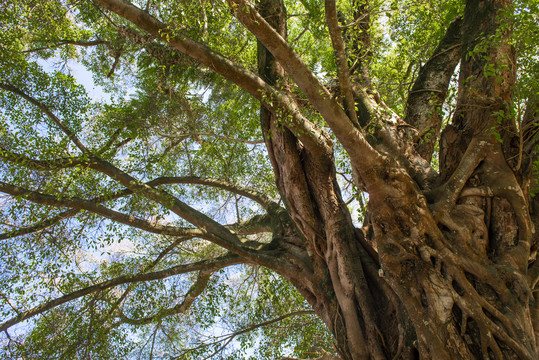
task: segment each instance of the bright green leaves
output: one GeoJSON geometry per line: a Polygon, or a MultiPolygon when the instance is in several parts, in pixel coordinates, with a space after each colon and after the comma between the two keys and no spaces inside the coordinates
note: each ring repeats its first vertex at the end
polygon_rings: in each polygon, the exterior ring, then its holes
{"type": "Polygon", "coordinates": [[[37,320],[33,332],[24,342],[14,341],[9,344],[0,356],[7,359],[12,358],[73,359],[83,358],[102,359],[115,359],[126,358],[134,346],[132,342],[127,338],[125,330],[111,325],[103,326],[107,313],[103,311],[101,304],[102,299],[97,296],[84,303],[71,303],[48,312],[47,315],[37,320]]]}
{"type": "Polygon", "coordinates": [[[515,48],[517,53],[518,85],[518,91],[517,93],[521,100],[527,99],[532,95],[539,96],[539,49],[537,45],[539,42],[539,4],[535,1],[529,0],[515,1],[515,9],[513,12],[513,18],[511,22],[513,26],[510,42],[515,48]]]}
{"type": "Polygon", "coordinates": [[[205,329],[213,329],[215,334],[204,341],[210,345],[203,345],[204,337],[198,337],[193,330],[190,334],[191,340],[184,340],[191,344],[188,348],[194,349],[184,354],[196,358],[202,358],[220,349],[233,334],[237,334],[232,338],[233,342],[222,353],[218,352],[216,357],[230,359],[246,359],[246,352],[251,354],[250,359],[277,359],[284,355],[306,357],[311,354],[313,344],[330,349],[330,336],[322,323],[314,315],[300,314],[293,316],[285,316],[309,308],[305,301],[297,291],[284,279],[271,271],[257,267],[248,268],[242,266],[219,272],[216,278],[191,312],[192,321],[205,329]],[[281,317],[280,321],[270,322],[281,317]],[[259,325],[268,322],[266,326],[259,325]]]}
{"type": "Polygon", "coordinates": [[[333,53],[325,19],[323,2],[315,0],[306,0],[302,1],[293,1],[285,2],[288,16],[288,40],[290,44],[308,66],[312,70],[321,77],[328,79],[332,78],[336,71],[333,53]]]}
{"type": "Polygon", "coordinates": [[[448,25],[463,9],[463,2],[450,0],[436,0],[434,1],[412,1],[408,2],[394,1],[381,7],[381,10],[386,10],[378,18],[377,27],[378,31],[374,33],[372,72],[374,82],[383,99],[392,109],[403,116],[407,95],[420,68],[433,54],[448,25]]]}
{"type": "MultiPolygon", "coordinates": [[[[65,142],[66,135],[51,116],[47,114],[47,110],[60,120],[70,132],[79,133],[82,129],[84,121],[91,114],[92,108],[91,103],[82,86],[77,84],[71,76],[58,72],[47,73],[35,63],[30,63],[23,69],[6,69],[1,73],[2,83],[7,85],[0,94],[0,106],[3,110],[3,122],[6,132],[10,132],[15,135],[14,142],[23,141],[32,143],[32,149],[23,148],[29,154],[42,153],[46,145],[51,145],[65,142]]],[[[59,153],[57,148],[51,152],[59,153]]]]}
{"type": "MultiPolygon", "coordinates": [[[[258,115],[259,103],[239,89],[168,47],[87,1],[74,3],[55,1],[35,3],[10,1],[7,13],[0,14],[3,52],[0,56],[0,80],[27,95],[33,102],[14,92],[0,91],[0,145],[8,152],[43,162],[67,158],[81,160],[82,165],[32,170],[30,160],[6,162],[1,168],[3,180],[61,199],[76,197],[97,201],[103,206],[152,224],[186,226],[190,225],[140,194],[130,194],[118,199],[112,196],[124,187],[86,165],[89,157],[76,147],[68,133],[73,134],[93,153],[144,182],[161,176],[199,176],[219,178],[256,189],[273,198],[278,198],[268,157],[262,141],[258,115]],[[73,76],[82,65],[91,71],[94,80],[112,94],[105,105],[93,102],[73,76]]],[[[160,316],[178,304],[196,283],[198,274],[133,285],[123,285],[92,294],[40,316],[27,324],[24,346],[14,348],[12,357],[73,358],[125,358],[134,345],[146,353],[154,342],[161,350],[193,346],[195,341],[179,330],[205,329],[210,333],[225,322],[235,331],[307,307],[300,295],[281,278],[264,270],[250,278],[252,269],[241,268],[213,275],[201,297],[193,303],[191,315],[160,316]],[[127,294],[121,307],[126,319],[159,319],[156,324],[118,326],[122,316],[114,308],[123,293],[127,294]],[[243,315],[235,318],[222,311],[243,315]],[[236,283],[240,278],[247,286],[236,283]]],[[[3,271],[0,279],[2,288],[15,290],[9,295],[18,309],[30,308],[41,302],[114,277],[160,269],[219,256],[224,250],[200,238],[183,242],[155,265],[154,260],[176,239],[144,232],[85,212],[60,220],[66,209],[32,204],[23,197],[8,199],[2,204],[3,233],[57,219],[53,226],[1,243],[3,271]]],[[[173,32],[185,34],[252,70],[256,70],[256,42],[221,3],[202,1],[149,2],[148,11],[170,26],[173,32]]],[[[258,335],[264,338],[258,357],[273,358],[283,347],[296,348],[299,355],[311,345],[315,333],[328,340],[318,321],[305,316],[288,318],[271,328],[240,336],[234,343],[243,351],[258,344],[258,335]]],[[[290,17],[293,45],[317,73],[334,71],[329,43],[317,40],[326,33],[323,16],[314,2],[305,7],[300,4],[290,5],[291,14],[297,10],[302,14],[290,17]]],[[[167,191],[225,224],[242,221],[261,211],[258,205],[230,192],[189,185],[167,185],[167,191]]],[[[7,318],[16,312],[3,303],[7,318]]],[[[268,242],[267,235],[259,235],[262,243],[268,242]]]]}
{"type": "Polygon", "coordinates": [[[65,3],[54,0],[37,1],[29,0],[8,0],[3,6],[0,18],[0,25],[2,29],[0,36],[0,45],[3,50],[0,54],[0,62],[7,64],[12,63],[22,65],[22,61],[29,58],[37,51],[42,58],[50,58],[54,56],[66,60],[77,56],[75,48],[66,44],[70,41],[79,41],[88,37],[90,33],[85,30],[77,28],[74,24],[73,8],[69,2],[65,3]]]}

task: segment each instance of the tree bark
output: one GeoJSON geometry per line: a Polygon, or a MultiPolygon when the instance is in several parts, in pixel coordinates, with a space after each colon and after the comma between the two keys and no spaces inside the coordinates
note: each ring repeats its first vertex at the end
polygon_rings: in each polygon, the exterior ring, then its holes
{"type": "MultiPolygon", "coordinates": [[[[122,0],[93,0],[236,84],[260,101],[260,123],[279,192],[285,204],[285,209],[258,194],[210,181],[206,183],[240,193],[260,203],[270,219],[259,225],[272,230],[272,243],[249,247],[234,226],[224,226],[152,184],[141,182],[90,153],[74,134],[66,133],[87,157],[88,167],[158,203],[199,228],[196,236],[204,237],[232,253],[223,263],[243,262],[266,266],[281,274],[299,290],[334,335],[336,353],[342,360],[387,359],[538,359],[537,343],[539,314],[536,298],[539,266],[532,253],[537,241],[530,209],[531,170],[515,160],[514,155],[533,157],[533,146],[524,154],[524,143],[514,147],[515,119],[509,116],[516,74],[515,53],[509,41],[510,26],[504,26],[504,15],[511,5],[509,0],[468,0],[463,17],[453,22],[433,57],[423,68],[408,99],[406,119],[401,119],[379,100],[366,94],[370,87],[368,69],[369,27],[363,24],[353,46],[362,57],[355,69],[350,70],[334,1],[326,1],[326,14],[345,98],[344,109],[286,41],[286,11],[283,0],[259,0],[256,7],[246,0],[227,0],[236,17],[258,40],[258,75],[248,71],[206,47],[170,29],[148,13],[122,0]],[[326,131],[303,116],[286,81],[294,81],[321,116],[350,157],[350,165],[357,177],[357,186],[369,193],[367,224],[362,230],[355,227],[337,181],[332,137],[326,131]],[[461,51],[458,103],[452,123],[441,133],[439,174],[428,165],[435,143],[425,136],[431,131],[437,136],[441,128],[440,107],[461,51]],[[354,113],[356,101],[368,116],[354,113]],[[411,127],[415,136],[411,142],[405,129],[411,127]],[[353,81],[350,71],[359,73],[360,81],[353,81]],[[370,134],[364,125],[375,128],[370,134]]],[[[0,182],[0,191],[13,195],[24,195],[29,201],[92,211],[105,217],[157,233],[186,235],[186,231],[157,226],[125,216],[100,205],[98,201],[56,198],[0,182]]],[[[353,1],[357,9],[355,17],[368,19],[368,2],[353,1]]],[[[536,102],[531,98],[526,122],[537,122],[536,102]]],[[[64,160],[29,162],[36,167],[63,166],[64,160]]],[[[7,153],[2,156],[11,161],[23,159],[19,154],[7,153]]],[[[117,283],[134,282],[139,278],[120,278],[117,283]]],[[[2,88],[15,92],[8,84],[0,84],[2,88]]],[[[40,106],[37,100],[26,97],[33,105],[40,106]]],[[[101,283],[103,288],[116,283],[101,283]]],[[[162,276],[156,272],[146,276],[162,276]]]]}

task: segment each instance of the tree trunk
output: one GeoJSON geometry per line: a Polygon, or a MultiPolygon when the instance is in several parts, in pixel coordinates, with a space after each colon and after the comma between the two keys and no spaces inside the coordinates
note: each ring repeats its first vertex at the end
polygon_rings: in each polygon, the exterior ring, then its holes
{"type": "MultiPolygon", "coordinates": [[[[512,150],[501,146],[497,139],[508,134],[507,128],[515,119],[504,119],[500,125],[497,115],[509,106],[515,77],[513,48],[505,43],[508,34],[498,27],[500,10],[509,5],[503,1],[468,1],[463,23],[464,32],[458,105],[453,124],[447,127],[442,136],[440,176],[432,186],[418,183],[400,163],[389,158],[374,179],[365,178],[358,184],[369,192],[369,228],[355,229],[336,182],[332,156],[314,156],[286,129],[279,127],[273,113],[262,107],[261,120],[280,191],[299,234],[295,238],[300,247],[305,247],[304,262],[309,264],[309,276],[300,278],[288,272],[282,273],[299,289],[335,335],[335,347],[341,359],[409,359],[416,358],[427,359],[536,359],[538,355],[530,305],[533,300],[526,274],[533,233],[527,198],[521,187],[528,179],[512,170],[503,156],[512,150]],[[496,75],[488,76],[483,69],[489,66],[496,66],[496,75]],[[497,43],[487,43],[488,35],[498,35],[497,43]]],[[[284,72],[269,51],[259,44],[259,72],[264,79],[272,84],[282,80],[284,72]]],[[[285,38],[284,7],[280,1],[260,1],[259,12],[285,38]]],[[[421,123],[421,106],[433,106],[432,101],[411,99],[417,108],[410,109],[406,120],[419,129],[438,132],[441,119],[428,119],[432,124],[421,123]]],[[[452,51],[433,65],[447,84],[458,57],[452,51]]],[[[430,159],[435,143],[421,146],[410,156],[430,159]]],[[[448,33],[449,45],[460,39],[460,19],[448,33]]],[[[426,75],[417,81],[414,89],[419,91],[432,85],[426,75]]],[[[396,135],[402,152],[408,147],[396,135]]],[[[399,133],[387,123],[385,132],[399,133]]],[[[445,96],[445,92],[436,102],[438,109],[445,96]]]]}
{"type": "MultiPolygon", "coordinates": [[[[454,22],[433,57],[423,68],[408,101],[407,118],[399,119],[369,88],[367,65],[362,58],[360,76],[351,76],[335,9],[336,1],[326,0],[328,26],[336,55],[343,105],[339,104],[287,43],[283,0],[259,0],[257,12],[244,0],[227,0],[235,15],[259,41],[258,64],[260,79],[185,37],[175,36],[163,24],[118,0],[94,0],[128,19],[247,90],[263,104],[260,113],[262,129],[279,191],[287,209],[273,211],[273,240],[262,258],[230,248],[241,256],[277,271],[297,287],[335,336],[335,350],[342,359],[537,359],[538,307],[533,295],[539,274],[539,263],[531,256],[537,243],[529,203],[530,169],[521,164],[533,161],[533,150],[525,154],[515,144],[515,119],[508,116],[515,82],[514,51],[508,41],[510,27],[503,12],[511,6],[508,0],[468,0],[463,18],[454,22]],[[348,155],[358,188],[370,194],[366,227],[355,229],[336,180],[332,141],[328,134],[303,118],[288,87],[288,75],[323,118],[348,155]],[[429,166],[435,143],[423,143],[428,132],[439,133],[441,116],[427,116],[438,111],[459,56],[461,60],[458,101],[452,124],[446,127],[440,139],[440,170],[438,174],[429,166]],[[432,102],[432,93],[439,94],[432,102]]],[[[530,110],[531,122],[537,121],[535,110],[530,110]]]]}

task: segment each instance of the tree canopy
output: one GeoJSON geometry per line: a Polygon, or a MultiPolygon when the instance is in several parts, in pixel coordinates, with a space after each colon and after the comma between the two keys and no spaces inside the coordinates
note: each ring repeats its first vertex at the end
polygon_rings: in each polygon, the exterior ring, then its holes
{"type": "Polygon", "coordinates": [[[282,357],[333,359],[437,359],[461,353],[462,358],[532,359],[539,354],[539,306],[535,302],[539,265],[536,261],[535,205],[539,84],[539,4],[532,0],[403,0],[226,0],[75,0],[6,0],[0,7],[0,244],[1,358],[273,359],[282,357]]]}

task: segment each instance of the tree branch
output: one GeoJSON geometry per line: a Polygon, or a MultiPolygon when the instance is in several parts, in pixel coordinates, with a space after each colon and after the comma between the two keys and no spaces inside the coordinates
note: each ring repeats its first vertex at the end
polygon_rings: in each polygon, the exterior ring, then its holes
{"type": "Polygon", "coordinates": [[[409,94],[407,100],[405,121],[418,130],[416,141],[418,153],[429,162],[434,149],[435,142],[439,135],[442,121],[441,109],[446,97],[448,87],[456,66],[460,60],[462,35],[461,37],[462,17],[457,17],[448,27],[444,36],[431,57],[421,69],[409,94]]]}
{"type": "Polygon", "coordinates": [[[88,162],[78,157],[70,157],[47,160],[39,160],[33,159],[25,155],[17,153],[0,146],[0,159],[4,160],[4,161],[18,164],[32,170],[43,171],[49,171],[74,167],[87,164],[88,162]]]}
{"type": "MultiPolygon", "coordinates": [[[[0,234],[0,240],[23,235],[42,230],[78,213],[82,209],[96,213],[116,221],[155,233],[180,236],[172,227],[163,228],[142,220],[96,205],[101,202],[114,200],[134,193],[127,188],[116,193],[99,197],[89,200],[84,200],[79,198],[67,199],[60,199],[54,196],[33,192],[32,196],[26,198],[30,201],[41,203],[48,202],[47,205],[72,207],[73,209],[25,228],[0,234]],[[81,206],[73,207],[73,201],[81,206]]],[[[258,203],[267,210],[271,206],[276,204],[263,193],[227,182],[223,180],[190,176],[186,177],[161,177],[145,183],[153,187],[168,184],[194,184],[205,185],[220,188],[246,197],[258,203]]],[[[73,158],[66,158],[50,160],[35,160],[24,155],[15,153],[0,147],[0,158],[12,162],[18,163],[34,170],[45,171],[73,167],[80,165],[90,165],[90,161],[73,158]]],[[[241,228],[242,234],[250,234],[267,230],[267,225],[259,225],[252,222],[248,227],[246,222],[242,225],[230,225],[231,230],[241,228]]],[[[32,191],[12,186],[10,191],[17,193],[32,193],[32,191]]],[[[7,192],[10,185],[3,183],[5,192],[7,192]]],[[[189,234],[194,236],[195,229],[190,229],[189,234]]],[[[179,231],[186,231],[186,228],[179,231]]]]}
{"type": "Polygon", "coordinates": [[[106,40],[101,39],[85,41],[81,40],[71,40],[67,39],[65,40],[57,40],[57,43],[50,46],[35,48],[23,51],[23,53],[31,53],[44,50],[48,50],[52,49],[57,48],[64,45],[73,45],[86,47],[90,47],[100,45],[105,45],[110,46],[110,42],[106,40]]]}
{"type": "Polygon", "coordinates": [[[156,189],[145,183],[138,180],[107,162],[96,157],[92,157],[90,167],[108,176],[112,179],[117,181],[124,186],[135,193],[139,193],[149,199],[155,201],[197,227],[202,234],[196,236],[211,236],[210,241],[239,255],[253,260],[259,256],[251,249],[244,246],[239,236],[233,233],[227,228],[216,221],[163,190],[156,189]]]}
{"type": "Polygon", "coordinates": [[[269,85],[256,75],[226,58],[212,51],[205,46],[196,42],[184,35],[170,30],[170,28],[143,10],[124,0],[93,0],[94,2],[115,13],[143,29],[158,39],[165,42],[186,55],[206,65],[213,71],[221,75],[242,88],[274,112],[280,112],[284,109],[291,117],[290,121],[285,124],[297,135],[300,140],[314,152],[322,151],[329,152],[331,141],[325,132],[303,116],[293,99],[269,85]]]}
{"type": "Polygon", "coordinates": [[[12,231],[5,232],[0,234],[0,240],[3,240],[16,237],[25,235],[39,231],[47,228],[67,218],[72,217],[77,214],[82,210],[80,209],[70,209],[59,214],[55,216],[36,223],[30,226],[19,228],[12,231]]]}
{"type": "Polygon", "coordinates": [[[233,138],[226,136],[213,133],[205,132],[185,132],[187,133],[170,135],[165,133],[159,133],[159,135],[169,138],[181,138],[181,139],[192,136],[208,136],[217,138],[229,141],[248,144],[254,145],[259,144],[264,144],[264,140],[248,140],[233,138]]]}
{"type": "Polygon", "coordinates": [[[168,226],[153,224],[147,221],[109,209],[92,201],[75,197],[61,199],[63,198],[56,196],[44,194],[17,186],[5,183],[0,181],[0,191],[9,195],[22,197],[27,200],[35,203],[59,207],[68,207],[72,209],[82,209],[105,217],[109,219],[120,223],[138,228],[149,232],[163,235],[182,236],[197,236],[203,238],[208,235],[199,229],[187,228],[183,228],[172,226],[168,226]]]}
{"type": "Polygon", "coordinates": [[[203,359],[208,359],[219,353],[222,350],[236,337],[243,334],[254,330],[258,328],[270,325],[283,320],[290,317],[304,315],[315,314],[315,312],[311,310],[301,310],[295,312],[289,313],[270,320],[249,326],[241,330],[222,336],[216,341],[198,346],[194,348],[188,349],[179,356],[180,358],[188,353],[201,348],[206,347],[220,343],[224,342],[226,343],[213,353],[203,359]]]}
{"type": "MultiPolygon", "coordinates": [[[[328,124],[349,155],[356,168],[368,171],[383,164],[383,159],[379,153],[371,147],[362,134],[353,124],[339,104],[334,100],[329,92],[320,82],[314,74],[288,44],[264,19],[247,0],[227,0],[237,17],[249,31],[253,33],[262,44],[273,54],[280,64],[295,82],[328,124]]],[[[373,103],[369,103],[370,108],[378,106],[373,103]]],[[[370,101],[365,96],[361,101],[370,101]]]]}
{"type": "Polygon", "coordinates": [[[343,43],[341,30],[338,23],[335,0],[325,0],[325,6],[326,18],[333,47],[335,54],[337,65],[338,77],[341,91],[344,96],[343,102],[346,113],[355,126],[360,127],[355,108],[355,101],[350,80],[350,75],[345,48],[343,43]]]}
{"type": "MultiPolygon", "coordinates": [[[[229,191],[248,198],[258,203],[266,209],[275,203],[271,199],[264,194],[223,180],[210,178],[204,178],[193,176],[188,176],[184,177],[163,177],[157,178],[146,183],[148,185],[154,187],[159,185],[172,184],[192,184],[205,185],[214,187],[229,191]]],[[[40,171],[49,171],[80,166],[91,166],[91,161],[78,158],[63,158],[48,160],[38,160],[30,158],[25,155],[16,153],[6,149],[0,146],[0,159],[10,162],[16,163],[30,169],[40,171]]],[[[126,189],[110,196],[105,200],[109,200],[131,194],[130,190],[126,189]]]]}
{"type": "Polygon", "coordinates": [[[477,137],[472,139],[458,166],[445,183],[426,195],[434,205],[432,210],[435,217],[448,217],[451,209],[456,203],[466,183],[479,164],[484,158],[489,148],[490,144],[484,139],[477,137]]]}
{"type": "Polygon", "coordinates": [[[47,115],[68,137],[83,153],[90,153],[87,149],[73,132],[44,104],[31,96],[27,94],[20,89],[10,84],[4,83],[0,83],[0,88],[11,92],[23,98],[29,102],[37,107],[47,115]]]}
{"type": "Polygon", "coordinates": [[[123,312],[119,311],[119,316],[122,321],[131,325],[145,325],[169,316],[183,313],[188,310],[194,301],[206,288],[211,276],[217,269],[209,269],[211,270],[200,271],[198,276],[195,282],[188,291],[182,302],[171,308],[159,310],[155,315],[137,319],[132,319],[126,316],[123,312]]]}
{"type": "Polygon", "coordinates": [[[179,265],[163,270],[153,272],[122,276],[94,285],[85,288],[40,305],[34,308],[6,321],[0,325],[0,332],[6,330],[10,327],[30,318],[70,301],[77,299],[86,295],[120,285],[130,283],[163,279],[171,276],[200,270],[213,271],[228,266],[242,263],[242,260],[236,255],[230,253],[215,259],[205,260],[190,264],[179,265]]]}
{"type": "Polygon", "coordinates": [[[194,176],[187,176],[183,177],[161,177],[146,183],[150,186],[153,186],[169,184],[194,184],[205,185],[214,187],[229,191],[248,198],[260,204],[263,208],[268,209],[272,204],[277,204],[264,194],[257,191],[218,179],[206,178],[202,178],[194,176]]]}
{"type": "MultiPolygon", "coordinates": [[[[179,237],[173,242],[163,250],[160,252],[156,259],[143,270],[144,274],[150,271],[168,254],[177,246],[184,241],[189,238],[185,238],[179,237]]],[[[115,312],[117,308],[125,299],[131,291],[133,287],[133,283],[127,286],[127,287],[119,298],[114,303],[112,307],[108,312],[108,315],[111,316],[115,312]]]]}
{"type": "Polygon", "coordinates": [[[234,224],[226,225],[226,227],[238,234],[243,235],[249,235],[272,231],[271,230],[272,216],[267,214],[263,215],[256,215],[249,219],[245,221],[239,222],[234,224]]]}
{"type": "Polygon", "coordinates": [[[116,153],[118,149],[126,143],[132,139],[128,138],[118,143],[112,148],[112,147],[114,143],[119,137],[124,129],[125,129],[126,125],[124,123],[124,125],[118,128],[111,136],[108,140],[96,153],[98,155],[108,152],[111,148],[114,150],[114,154],[116,153]]]}
{"type": "Polygon", "coordinates": [[[523,152],[527,154],[532,154],[533,161],[537,158],[537,154],[533,154],[535,147],[539,141],[539,96],[535,94],[531,94],[526,103],[526,108],[523,117],[521,126],[522,128],[522,140],[521,138],[523,152]]]}

